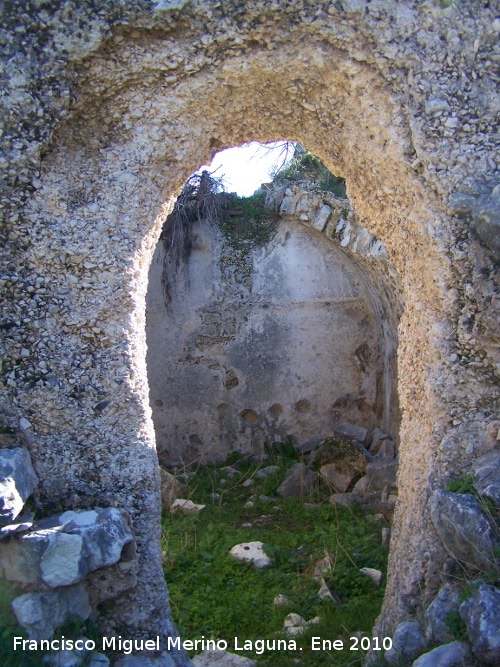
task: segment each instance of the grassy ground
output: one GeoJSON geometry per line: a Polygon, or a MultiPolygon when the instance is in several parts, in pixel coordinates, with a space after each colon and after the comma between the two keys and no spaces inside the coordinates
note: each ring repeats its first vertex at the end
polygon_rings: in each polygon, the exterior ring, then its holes
{"type": "Polygon", "coordinates": [[[255,650],[237,652],[256,659],[259,666],[286,667],[300,663],[307,666],[362,664],[364,651],[349,651],[356,635],[371,637],[371,629],[380,610],[384,590],[358,571],[364,566],[386,571],[387,550],[380,542],[381,529],[385,524],[362,512],[359,507],[349,508],[330,504],[327,499],[331,492],[326,489],[307,499],[313,506],[296,499],[283,500],[275,493],[294,457],[286,448],[274,451],[268,463],[252,466],[239,463],[239,472],[231,478],[217,466],[200,467],[189,483],[189,498],[195,502],[206,504],[206,508],[198,515],[165,514],[163,520],[164,568],[175,621],[184,639],[213,638],[227,640],[230,652],[237,636],[239,647],[247,640],[286,638],[281,632],[285,616],[293,611],[307,620],[319,616],[321,622],[296,639],[296,650],[264,652],[257,657],[255,650]],[[228,554],[235,543],[262,541],[274,564],[262,570],[236,560],[228,554]],[[334,566],[325,577],[327,584],[342,599],[340,605],[318,599],[319,584],[313,580],[314,564],[328,554],[334,566]],[[341,651],[311,651],[311,636],[329,640],[342,639],[346,648],[341,651]],[[259,468],[270,464],[279,465],[281,469],[270,477],[259,479],[255,474],[259,468]],[[290,607],[275,606],[272,601],[277,594],[285,595],[292,603],[290,607]],[[256,503],[250,508],[243,507],[252,495],[256,503]],[[254,484],[246,489],[242,483],[253,478],[254,484]]]}

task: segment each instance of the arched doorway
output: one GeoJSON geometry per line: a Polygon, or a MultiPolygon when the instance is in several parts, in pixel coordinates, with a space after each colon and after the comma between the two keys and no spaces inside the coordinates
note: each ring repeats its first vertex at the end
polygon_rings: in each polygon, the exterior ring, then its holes
{"type": "MultiPolygon", "coordinates": [[[[263,48],[264,38],[255,41],[248,27],[241,47],[233,36],[231,49],[218,51],[212,38],[192,33],[188,39],[147,29],[123,30],[79,66],[74,108],[68,121],[58,129],[44,159],[36,192],[24,213],[30,217],[32,245],[24,251],[30,271],[46,277],[52,306],[42,324],[42,343],[35,355],[49,359],[55,380],[17,394],[18,405],[29,413],[38,441],[33,456],[43,483],[43,496],[69,507],[94,503],[116,503],[130,512],[138,544],[137,587],[116,600],[108,617],[137,634],[146,626],[163,638],[169,633],[167,597],[160,566],[158,477],[145,364],[144,302],[148,269],[159,230],[173,198],[192,171],[218,148],[255,138],[264,141],[287,135],[306,144],[334,171],[347,177],[349,196],[366,229],[381,239],[400,277],[406,308],[400,327],[400,404],[403,411],[400,485],[403,492],[395,523],[388,590],[382,621],[390,627],[406,608],[418,604],[417,589],[423,580],[431,583],[443,554],[428,526],[425,502],[439,475],[439,448],[447,422],[447,411],[437,392],[433,369],[441,367],[445,333],[451,307],[446,297],[449,267],[437,237],[429,232],[428,219],[435,216],[436,197],[413,168],[411,131],[400,99],[391,96],[390,83],[362,46],[353,55],[340,48],[332,21],[323,19],[321,31],[304,21],[299,25],[282,15],[283,34],[266,32],[270,49],[263,48]]],[[[394,291],[394,276],[387,276],[381,285],[390,302],[394,291]]],[[[357,18],[346,18],[350,30],[356,27],[357,18]]]]}

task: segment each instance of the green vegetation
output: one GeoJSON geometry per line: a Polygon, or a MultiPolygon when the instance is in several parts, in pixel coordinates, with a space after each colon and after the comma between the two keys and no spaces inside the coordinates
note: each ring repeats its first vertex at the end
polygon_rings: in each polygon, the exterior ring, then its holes
{"type": "Polygon", "coordinates": [[[219,225],[226,239],[232,248],[241,254],[246,255],[252,248],[265,246],[273,237],[276,229],[277,215],[265,207],[266,192],[260,192],[248,197],[241,197],[233,195],[228,195],[223,215],[219,221],[219,225]]]}
{"type": "Polygon", "coordinates": [[[474,479],[472,475],[468,475],[463,477],[458,478],[454,478],[449,481],[446,487],[446,491],[457,493],[466,494],[478,495],[474,487],[473,483],[474,479]]]}
{"type": "Polygon", "coordinates": [[[310,152],[299,147],[290,162],[280,169],[274,174],[273,181],[276,184],[292,180],[309,180],[317,184],[322,190],[329,191],[342,198],[347,198],[345,179],[333,175],[318,157],[310,152]]]}
{"type": "Polygon", "coordinates": [[[488,515],[491,519],[496,520],[500,519],[500,513],[491,499],[480,495],[474,486],[474,479],[473,475],[466,475],[468,476],[459,477],[451,479],[446,486],[445,490],[450,492],[473,495],[480,505],[484,513],[488,515]]]}
{"type": "Polygon", "coordinates": [[[227,640],[229,651],[234,650],[234,637],[241,645],[247,640],[287,638],[282,633],[284,618],[293,611],[308,621],[319,615],[321,621],[296,638],[297,650],[255,652],[243,651],[237,653],[256,659],[259,666],[285,667],[294,665],[298,657],[308,666],[362,664],[364,651],[349,651],[350,638],[360,632],[368,638],[380,609],[384,591],[358,571],[363,567],[371,567],[386,571],[387,549],[380,543],[381,523],[357,507],[349,508],[328,503],[329,489],[320,489],[310,499],[312,506],[295,499],[283,499],[275,493],[289,466],[297,460],[297,452],[288,444],[269,447],[269,459],[264,465],[279,465],[279,471],[261,479],[256,474],[262,464],[251,465],[242,460],[234,464],[239,470],[234,476],[214,465],[199,468],[189,482],[189,497],[195,502],[206,504],[206,508],[198,515],[165,514],[163,518],[163,547],[165,575],[170,594],[173,615],[182,636],[194,640],[203,637],[227,640]],[[274,564],[266,568],[260,569],[232,558],[228,551],[237,543],[260,540],[274,564]],[[319,584],[312,578],[315,564],[328,555],[333,566],[324,576],[327,586],[341,599],[341,605],[318,599],[319,584]],[[311,636],[332,640],[342,639],[346,648],[341,651],[311,651],[311,636]],[[281,593],[292,601],[291,607],[273,606],[273,599],[281,593]],[[247,479],[254,479],[254,484],[248,488],[242,486],[247,479]],[[255,499],[253,507],[244,507],[251,496],[255,499]]]}

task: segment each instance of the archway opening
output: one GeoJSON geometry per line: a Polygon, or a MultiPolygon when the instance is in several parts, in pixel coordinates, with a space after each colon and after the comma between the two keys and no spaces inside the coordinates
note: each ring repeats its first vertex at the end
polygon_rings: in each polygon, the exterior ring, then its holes
{"type": "Polygon", "coordinates": [[[387,285],[383,273],[395,276],[382,243],[362,228],[346,195],[344,183],[329,173],[319,159],[296,143],[296,156],[247,198],[224,192],[220,177],[211,176],[208,171],[191,176],[166,222],[150,268],[147,307],[148,377],[159,459],[164,465],[179,466],[197,462],[222,459],[234,451],[259,453],[266,443],[292,436],[298,442],[325,436],[345,421],[367,429],[382,428],[398,442],[399,416],[396,381],[397,314],[390,300],[392,285],[387,285]]]}
{"type": "MultiPolygon", "coordinates": [[[[192,636],[196,614],[186,602],[182,578],[199,579],[203,570],[215,574],[214,553],[227,561],[231,539],[247,540],[242,549],[253,549],[260,536],[270,547],[269,563],[296,558],[301,580],[320,588],[320,598],[335,606],[341,598],[329,579],[337,563],[337,574],[346,567],[364,592],[357,601],[349,600],[347,617],[366,594],[375,605],[357,626],[351,615],[351,632],[366,631],[379,612],[382,599],[380,580],[364,580],[370,570],[376,579],[386,570],[387,540],[394,502],[399,420],[395,374],[398,311],[397,296],[386,276],[396,277],[382,242],[364,229],[336,177],[318,182],[322,162],[304,149],[296,149],[296,169],[284,167],[250,197],[219,191],[217,180],[206,170],[190,176],[165,224],[150,268],[146,316],[150,399],[164,487],[164,510],[201,512],[203,517],[165,517],[164,557],[167,577],[181,634],[192,636]],[[342,555],[335,553],[334,541],[349,540],[343,532],[347,525],[355,526],[356,540],[369,544],[360,558],[353,542],[342,555]],[[272,543],[268,534],[279,525],[278,514],[287,517],[290,545],[272,543]],[[364,502],[384,523],[377,526],[357,505],[364,502]],[[294,469],[300,473],[292,497],[286,490],[294,469]],[[311,530],[311,523],[330,534],[324,543],[311,530]],[[290,497],[302,503],[298,517],[293,502],[290,497]],[[310,549],[295,543],[296,539],[310,542],[310,549]],[[374,480],[382,468],[388,477],[374,480]],[[303,508],[313,513],[305,518],[303,508]]],[[[201,629],[208,636],[229,636],[238,624],[215,626],[207,620],[201,629]]],[[[221,615],[200,588],[192,593],[204,606],[204,616],[221,615]]],[[[267,584],[278,599],[286,596],[269,577],[267,584]]],[[[264,577],[244,584],[256,592],[264,577]]],[[[232,563],[228,565],[227,577],[240,580],[232,563]]],[[[323,619],[332,631],[332,612],[323,619]]],[[[246,594],[243,587],[238,593],[240,605],[246,594]]],[[[282,609],[274,614],[283,622],[282,609]]],[[[208,597],[219,597],[215,588],[208,597]]]]}

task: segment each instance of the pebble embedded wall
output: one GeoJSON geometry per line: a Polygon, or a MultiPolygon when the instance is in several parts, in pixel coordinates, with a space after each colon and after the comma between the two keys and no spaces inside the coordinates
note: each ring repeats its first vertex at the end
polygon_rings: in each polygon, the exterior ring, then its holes
{"type": "Polygon", "coordinates": [[[496,64],[499,53],[500,19],[492,6],[476,1],[459,6],[453,3],[344,0],[337,3],[300,0],[272,4],[228,2],[169,3],[137,2],[132,8],[110,0],[98,11],[64,2],[27,11],[15,5],[2,18],[3,59],[6,74],[2,101],[2,269],[3,311],[2,417],[8,426],[22,428],[40,483],[41,506],[65,509],[107,504],[128,510],[137,540],[138,587],[122,596],[108,613],[108,622],[126,627],[131,635],[173,633],[160,561],[158,472],[146,379],[144,305],[148,270],[155,242],[171,201],[191,172],[217,149],[250,140],[298,139],[348,182],[348,195],[364,228],[381,239],[399,276],[405,308],[399,327],[399,396],[402,413],[399,502],[394,523],[387,594],[378,629],[388,629],[436,590],[446,555],[429,520],[427,501],[434,489],[496,444],[499,352],[496,248],[498,222],[490,209],[499,176],[494,129],[498,103],[496,64]]]}

